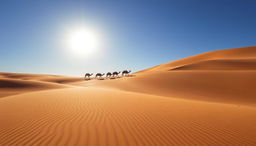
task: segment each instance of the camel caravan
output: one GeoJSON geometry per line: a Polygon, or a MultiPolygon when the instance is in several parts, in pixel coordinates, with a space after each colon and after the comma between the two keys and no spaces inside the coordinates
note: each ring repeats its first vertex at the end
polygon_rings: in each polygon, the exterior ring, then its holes
{"type": "MultiPolygon", "coordinates": [[[[114,78],[119,77],[119,75],[120,73],[122,77],[123,76],[129,76],[129,73],[131,73],[131,70],[127,71],[129,70],[124,70],[123,72],[122,70],[122,74],[120,71],[118,73],[117,71],[113,72],[107,72],[106,74],[104,73],[97,73],[95,74],[95,78],[102,79],[104,76],[105,74],[106,78],[114,78]]],[[[86,80],[90,79],[93,74],[94,73],[86,73],[84,77],[85,77],[85,81],[86,80]]]]}

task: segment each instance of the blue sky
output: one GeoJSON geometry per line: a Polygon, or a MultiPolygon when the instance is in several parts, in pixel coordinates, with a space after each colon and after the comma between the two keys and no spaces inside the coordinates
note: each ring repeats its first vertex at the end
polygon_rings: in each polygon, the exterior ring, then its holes
{"type": "Polygon", "coordinates": [[[22,0],[0,0],[0,72],[13,72],[36,73],[68,75],[81,75],[86,72],[105,72],[118,70],[129,69],[136,71],[164,63],[201,53],[214,50],[247,46],[255,46],[256,42],[256,13],[255,9],[256,5],[256,0],[101,0],[22,0]],[[63,46],[62,41],[67,31],[77,25],[83,25],[90,26],[99,31],[104,39],[104,43],[97,53],[89,57],[79,58],[70,55],[63,46]]]}

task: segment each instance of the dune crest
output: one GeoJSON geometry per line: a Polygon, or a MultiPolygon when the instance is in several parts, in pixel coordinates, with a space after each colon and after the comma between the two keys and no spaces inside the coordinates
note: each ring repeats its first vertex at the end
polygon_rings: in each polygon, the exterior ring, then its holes
{"type": "Polygon", "coordinates": [[[15,73],[0,73],[0,97],[3,97],[18,94],[41,90],[57,89],[70,87],[71,86],[67,84],[71,82],[81,81],[82,79],[83,78],[73,77],[69,77],[53,75],[45,75],[35,74],[15,73]]]}
{"type": "Polygon", "coordinates": [[[193,56],[182,59],[175,61],[163,64],[147,69],[137,72],[140,73],[145,73],[153,71],[165,71],[173,69],[173,68],[182,67],[182,66],[197,63],[202,61],[215,60],[230,60],[235,59],[233,60],[248,59],[256,59],[256,46],[251,46],[253,47],[247,47],[231,49],[226,49],[208,52],[193,56]]]}
{"type": "Polygon", "coordinates": [[[234,71],[239,70],[237,71],[243,70],[247,71],[248,70],[256,70],[256,59],[228,59],[226,60],[211,60],[203,61],[186,65],[171,69],[170,68],[170,72],[172,70],[232,70],[234,71]]]}

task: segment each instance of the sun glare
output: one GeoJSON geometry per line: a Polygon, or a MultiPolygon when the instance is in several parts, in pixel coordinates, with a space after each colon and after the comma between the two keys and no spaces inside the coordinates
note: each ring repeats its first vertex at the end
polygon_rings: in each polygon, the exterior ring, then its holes
{"type": "Polygon", "coordinates": [[[67,44],[70,50],[70,52],[78,56],[86,56],[91,55],[96,52],[99,48],[100,45],[99,36],[92,30],[84,28],[81,28],[71,32],[68,37],[67,44]]]}

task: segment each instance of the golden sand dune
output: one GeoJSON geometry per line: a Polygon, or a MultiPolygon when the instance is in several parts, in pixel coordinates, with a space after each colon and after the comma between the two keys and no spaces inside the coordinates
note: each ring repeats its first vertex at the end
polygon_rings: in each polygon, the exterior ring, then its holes
{"type": "Polygon", "coordinates": [[[57,83],[67,83],[79,81],[83,81],[83,78],[79,77],[62,76],[58,75],[54,75],[38,74],[33,74],[17,73],[1,73],[0,71],[0,76],[1,78],[14,79],[28,80],[39,81],[43,81],[57,83]]]}
{"type": "Polygon", "coordinates": [[[2,97],[10,95],[17,94],[34,91],[43,90],[52,89],[68,87],[67,85],[57,84],[48,82],[44,82],[31,80],[26,80],[14,79],[0,78],[0,97],[2,97]]]}
{"type": "Polygon", "coordinates": [[[245,47],[247,48],[230,49],[215,51],[194,56],[154,67],[134,74],[135,77],[124,78],[117,80],[109,80],[102,82],[97,82],[96,85],[118,88],[123,90],[171,97],[175,97],[187,99],[209,101],[230,103],[255,105],[256,103],[256,47],[245,47]]]}
{"type": "Polygon", "coordinates": [[[83,78],[49,75],[18,74],[12,73],[0,73],[0,96],[5,98],[0,98],[0,145],[82,145],[101,146],[108,145],[112,146],[139,145],[211,145],[256,145],[256,131],[255,127],[256,119],[256,72],[255,68],[256,52],[256,47],[222,50],[210,52],[161,65],[124,77],[114,79],[94,80],[84,81],[83,78]]]}
{"type": "Polygon", "coordinates": [[[143,93],[164,96],[181,98],[195,100],[209,101],[239,104],[243,104],[256,105],[256,71],[195,71],[167,71],[165,72],[155,72],[144,74],[139,74],[134,77],[130,77],[124,78],[117,80],[108,80],[100,82],[101,81],[94,83],[100,86],[117,88],[123,90],[141,93],[143,93]]]}
{"type": "Polygon", "coordinates": [[[62,76],[64,77],[56,77],[46,78],[42,78],[39,80],[43,81],[56,83],[65,84],[76,82],[80,81],[84,81],[84,78],[82,77],[68,77],[62,76]]]}
{"type": "Polygon", "coordinates": [[[55,75],[52,75],[40,74],[36,74],[20,73],[12,73],[0,72],[0,74],[2,78],[17,79],[32,80],[36,80],[38,77],[39,79],[43,77],[43,78],[48,77],[59,77],[55,75]]]}
{"type": "Polygon", "coordinates": [[[192,101],[141,94],[108,89],[92,88],[73,88],[71,89],[63,89],[31,93],[3,98],[0,101],[0,108],[1,116],[6,118],[0,118],[1,125],[0,130],[0,145],[87,145],[91,146],[100,145],[122,146],[131,145],[136,146],[147,145],[256,145],[255,135],[256,108],[243,106],[192,101]]]}
{"type": "Polygon", "coordinates": [[[69,87],[71,86],[67,84],[79,81],[83,81],[83,78],[79,77],[70,77],[66,76],[50,75],[34,74],[16,73],[0,73],[0,97],[2,97],[17,94],[29,92],[41,90],[46,90],[50,89],[63,88],[69,87]]]}
{"type": "Polygon", "coordinates": [[[233,60],[227,59],[229,60],[211,60],[203,61],[186,65],[171,69],[172,70],[246,70],[256,70],[256,59],[231,59],[233,60]]]}
{"type": "Polygon", "coordinates": [[[143,73],[153,71],[166,71],[175,68],[180,67],[186,65],[192,64],[203,61],[212,60],[230,60],[235,59],[233,60],[248,59],[256,59],[256,46],[252,46],[254,47],[248,47],[231,49],[227,49],[214,51],[201,54],[189,57],[175,61],[160,65],[144,70],[139,72],[139,73],[143,73]]]}
{"type": "Polygon", "coordinates": [[[15,89],[31,89],[36,88],[34,89],[44,88],[48,89],[62,87],[60,84],[54,84],[43,82],[29,80],[25,80],[9,79],[0,79],[1,85],[0,83],[0,88],[15,89]]]}

